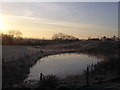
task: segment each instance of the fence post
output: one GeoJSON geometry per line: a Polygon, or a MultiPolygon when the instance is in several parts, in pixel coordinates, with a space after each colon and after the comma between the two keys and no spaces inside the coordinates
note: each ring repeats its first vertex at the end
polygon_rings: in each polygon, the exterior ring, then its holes
{"type": "Polygon", "coordinates": [[[42,81],[43,77],[43,73],[40,73],[40,81],[42,81]]]}
{"type": "Polygon", "coordinates": [[[87,66],[87,74],[86,85],[89,86],[89,66],[87,66]]]}

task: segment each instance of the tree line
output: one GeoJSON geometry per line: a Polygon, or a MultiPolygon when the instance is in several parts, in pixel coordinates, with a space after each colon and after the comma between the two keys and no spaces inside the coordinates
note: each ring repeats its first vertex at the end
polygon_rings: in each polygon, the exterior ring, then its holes
{"type": "MultiPolygon", "coordinates": [[[[21,31],[17,30],[9,30],[11,31],[7,31],[9,32],[5,34],[2,33],[0,34],[2,38],[2,45],[46,45],[51,44],[62,43],[60,42],[65,43],[73,41],[80,41],[80,39],[74,36],[66,34],[61,33],[55,34],[53,35],[51,40],[44,39],[40,39],[28,38],[23,38],[22,35],[23,35],[21,31]]],[[[92,41],[90,40],[95,41],[118,41],[119,39],[118,37],[114,36],[110,38],[109,38],[105,36],[101,37],[103,38],[89,38],[85,40],[92,41]]]]}

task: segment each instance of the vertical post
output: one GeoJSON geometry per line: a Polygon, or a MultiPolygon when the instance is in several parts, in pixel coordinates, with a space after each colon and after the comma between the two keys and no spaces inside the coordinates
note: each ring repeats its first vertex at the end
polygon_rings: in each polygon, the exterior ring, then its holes
{"type": "Polygon", "coordinates": [[[44,84],[43,83],[43,73],[40,73],[40,78],[39,83],[41,88],[43,88],[44,84]]]}
{"type": "Polygon", "coordinates": [[[86,83],[88,87],[89,85],[89,67],[87,65],[87,76],[86,83]]]}
{"type": "Polygon", "coordinates": [[[40,73],[40,81],[42,81],[43,75],[43,73],[40,73]]]}

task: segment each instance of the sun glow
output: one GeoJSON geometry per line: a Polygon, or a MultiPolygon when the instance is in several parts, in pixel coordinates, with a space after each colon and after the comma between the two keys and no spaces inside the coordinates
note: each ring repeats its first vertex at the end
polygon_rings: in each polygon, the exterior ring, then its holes
{"type": "Polygon", "coordinates": [[[4,22],[2,15],[0,15],[0,32],[2,32],[6,31],[7,27],[6,29],[4,22]]]}
{"type": "Polygon", "coordinates": [[[0,30],[4,30],[5,29],[4,25],[0,23],[0,30]]]}

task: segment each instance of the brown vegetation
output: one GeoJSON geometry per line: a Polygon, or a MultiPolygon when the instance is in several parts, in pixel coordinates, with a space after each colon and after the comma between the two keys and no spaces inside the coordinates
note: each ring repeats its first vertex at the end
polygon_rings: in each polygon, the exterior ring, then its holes
{"type": "MultiPolygon", "coordinates": [[[[112,38],[108,38],[104,36],[102,39],[94,38],[90,38],[87,40],[76,40],[76,38],[71,40],[73,37],[69,36],[70,38],[68,38],[68,35],[60,34],[62,36],[62,40],[61,37],[54,40],[49,40],[31,39],[26,39],[22,38],[9,34],[2,34],[2,39],[3,45],[26,45],[33,46],[32,48],[36,49],[39,51],[29,55],[25,54],[24,53],[24,57],[19,57],[18,59],[14,60],[8,60],[8,62],[4,62],[3,60],[3,67],[2,65],[3,71],[3,87],[6,88],[15,88],[16,83],[18,86],[22,83],[23,87],[24,86],[22,82],[23,82],[29,72],[29,68],[34,65],[39,58],[50,55],[64,53],[82,53],[87,54],[91,56],[93,56],[104,59],[104,61],[90,66],[90,72],[91,76],[90,77],[92,82],[96,81],[99,82],[106,80],[106,77],[106,76],[110,76],[111,77],[107,77],[107,79],[116,78],[120,78],[120,73],[118,69],[118,68],[120,68],[119,54],[120,56],[119,47],[120,46],[119,43],[118,38],[114,36],[112,38]],[[63,37],[64,35],[64,39],[63,37]]],[[[51,78],[51,77],[57,82],[52,84],[54,85],[54,88],[55,90],[59,90],[64,87],[67,89],[71,86],[72,90],[77,90],[76,87],[82,88],[83,81],[82,83],[83,76],[79,75],[80,76],[75,76],[69,77],[63,80],[57,81],[55,80],[57,79],[51,76],[49,77],[46,76],[45,81],[44,87],[46,87],[50,90],[51,89],[50,84],[53,81],[48,79],[51,78]],[[59,83],[59,85],[57,84],[55,83],[59,83]]],[[[41,84],[40,83],[39,88],[41,88],[41,84]]],[[[20,50],[18,49],[17,49],[18,51],[20,50]]]]}

